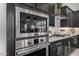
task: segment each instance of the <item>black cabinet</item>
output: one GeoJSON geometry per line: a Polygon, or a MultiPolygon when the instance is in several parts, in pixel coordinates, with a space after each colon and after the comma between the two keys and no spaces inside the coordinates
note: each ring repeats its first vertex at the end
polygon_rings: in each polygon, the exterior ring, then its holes
{"type": "Polygon", "coordinates": [[[49,48],[49,56],[67,56],[71,54],[76,48],[79,48],[79,36],[77,35],[78,36],[71,37],[61,40],[60,40],[50,43],[49,48]]]}
{"type": "Polygon", "coordinates": [[[77,35],[77,39],[78,47],[76,48],[79,48],[79,35],[77,35]]]}
{"type": "Polygon", "coordinates": [[[63,41],[63,46],[64,52],[64,56],[67,56],[68,54],[68,41],[69,40],[65,39],[63,41]]]}
{"type": "Polygon", "coordinates": [[[50,11],[48,9],[49,5],[48,3],[47,3],[37,3],[37,8],[43,11],[48,12],[50,11]]]}
{"type": "Polygon", "coordinates": [[[73,10],[70,14],[70,27],[76,27],[76,25],[75,14],[73,10]]]}
{"type": "Polygon", "coordinates": [[[71,40],[70,42],[71,38],[68,38],[63,40],[63,44],[64,48],[63,47],[64,51],[64,56],[68,56],[71,52],[71,48],[72,50],[71,45],[71,40]]]}
{"type": "Polygon", "coordinates": [[[55,4],[49,4],[49,8],[48,8],[50,16],[51,15],[55,14],[55,4]]]}
{"type": "Polygon", "coordinates": [[[55,26],[55,17],[50,15],[49,18],[49,26],[55,26]]]}
{"type": "Polygon", "coordinates": [[[64,52],[64,56],[68,56],[70,54],[72,54],[70,53],[74,50],[72,46],[72,38],[71,37],[63,40],[64,52]]]}
{"type": "MultiPolygon", "coordinates": [[[[70,11],[68,7],[66,6],[65,6],[61,8],[61,14],[69,18],[70,14],[69,16],[70,11]]],[[[70,23],[69,19],[61,19],[60,23],[60,27],[69,27],[69,23],[70,25],[69,21],[70,23]]]]}
{"type": "Polygon", "coordinates": [[[51,16],[55,14],[55,5],[53,4],[54,5],[49,5],[49,26],[55,26],[55,16],[51,16]]]}
{"type": "Polygon", "coordinates": [[[29,7],[37,8],[36,7],[36,3],[23,3],[29,7]]]}
{"type": "Polygon", "coordinates": [[[75,11],[74,13],[75,13],[74,17],[75,17],[74,21],[75,19],[74,23],[75,21],[75,26],[73,27],[79,27],[79,11],[75,11]]]}
{"type": "Polygon", "coordinates": [[[28,7],[37,11],[42,12],[48,14],[49,12],[49,3],[24,3],[24,5],[28,7]]]}
{"type": "Polygon", "coordinates": [[[50,43],[49,48],[49,56],[63,56],[63,45],[62,40],[59,41],[50,43]]]}
{"type": "Polygon", "coordinates": [[[70,26],[69,23],[70,22],[69,19],[61,19],[60,22],[60,27],[69,27],[70,26]]]}
{"type": "Polygon", "coordinates": [[[61,14],[67,17],[67,19],[61,19],[60,24],[61,27],[73,27],[74,25],[74,11],[67,6],[65,6],[61,8],[61,14]]]}

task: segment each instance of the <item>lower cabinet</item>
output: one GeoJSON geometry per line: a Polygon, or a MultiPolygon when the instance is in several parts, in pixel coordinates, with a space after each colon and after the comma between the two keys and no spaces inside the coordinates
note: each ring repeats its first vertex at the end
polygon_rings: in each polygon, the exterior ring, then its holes
{"type": "Polygon", "coordinates": [[[76,48],[79,48],[79,35],[75,36],[61,40],[53,42],[50,43],[49,48],[49,56],[67,56],[73,52],[76,48]]]}
{"type": "Polygon", "coordinates": [[[72,46],[71,47],[72,39],[73,38],[68,38],[63,40],[64,52],[64,56],[67,56],[74,50],[72,46]]]}
{"type": "Polygon", "coordinates": [[[79,36],[76,36],[68,38],[54,42],[50,43],[49,48],[49,56],[67,56],[73,52],[76,48],[79,48],[79,39],[78,41],[79,37],[79,36]]]}
{"type": "Polygon", "coordinates": [[[63,53],[64,51],[64,56],[67,56],[68,54],[68,42],[67,41],[69,40],[64,39],[63,42],[63,51],[64,49],[63,53]]]}
{"type": "Polygon", "coordinates": [[[79,34],[77,38],[78,47],[76,48],[79,48],[79,34]]]}
{"type": "Polygon", "coordinates": [[[61,41],[56,41],[58,42],[54,42],[50,43],[49,48],[49,56],[63,56],[63,42],[61,41]]]}

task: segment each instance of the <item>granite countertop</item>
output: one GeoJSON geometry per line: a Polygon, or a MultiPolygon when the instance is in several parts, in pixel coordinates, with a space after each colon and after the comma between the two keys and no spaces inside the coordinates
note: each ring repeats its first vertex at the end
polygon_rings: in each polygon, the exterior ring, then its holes
{"type": "Polygon", "coordinates": [[[71,37],[78,35],[79,35],[79,33],[75,33],[73,34],[72,34],[64,36],[52,36],[54,35],[50,36],[49,37],[49,42],[53,42],[59,40],[61,40],[71,37]]]}

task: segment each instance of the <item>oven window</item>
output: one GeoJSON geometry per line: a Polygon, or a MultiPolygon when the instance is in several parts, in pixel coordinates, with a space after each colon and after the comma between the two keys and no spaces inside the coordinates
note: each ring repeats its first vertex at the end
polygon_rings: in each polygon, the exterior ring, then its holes
{"type": "Polygon", "coordinates": [[[41,32],[47,32],[47,18],[42,17],[34,15],[21,12],[20,13],[20,33],[28,33],[41,32]]]}

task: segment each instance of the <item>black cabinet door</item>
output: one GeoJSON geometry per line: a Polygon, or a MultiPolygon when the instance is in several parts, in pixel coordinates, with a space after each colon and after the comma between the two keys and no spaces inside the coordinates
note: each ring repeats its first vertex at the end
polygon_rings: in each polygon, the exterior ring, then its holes
{"type": "Polygon", "coordinates": [[[36,3],[23,3],[26,5],[30,7],[36,8],[36,3]]]}
{"type": "Polygon", "coordinates": [[[72,27],[74,23],[72,22],[74,22],[73,15],[73,10],[66,6],[65,6],[61,8],[61,14],[67,17],[69,19],[61,19],[61,20],[60,23],[61,21],[60,26],[63,27],[72,27]]]}
{"type": "MultiPolygon", "coordinates": [[[[69,10],[67,6],[65,6],[61,8],[61,14],[69,18],[70,14],[69,15],[69,10]]],[[[69,19],[61,19],[60,23],[60,27],[69,27],[69,23],[70,25],[69,21],[70,23],[69,19]]]]}
{"type": "Polygon", "coordinates": [[[78,44],[78,49],[79,47],[79,36],[78,34],[77,40],[78,44]]]}
{"type": "Polygon", "coordinates": [[[57,56],[57,48],[55,47],[51,47],[50,45],[49,50],[50,48],[49,52],[49,56],[57,56]]]}
{"type": "Polygon", "coordinates": [[[50,15],[49,18],[49,26],[55,26],[55,17],[50,15]]]}
{"type": "Polygon", "coordinates": [[[50,11],[48,9],[49,5],[48,3],[47,3],[37,3],[37,8],[43,11],[48,12],[50,11]]]}
{"type": "Polygon", "coordinates": [[[61,40],[60,42],[58,41],[54,43],[51,43],[49,46],[49,56],[63,56],[63,45],[61,40]]]}
{"type": "Polygon", "coordinates": [[[61,45],[58,45],[57,50],[57,56],[63,56],[63,44],[59,44],[61,45]]]}
{"type": "Polygon", "coordinates": [[[51,15],[55,14],[55,4],[49,4],[48,11],[49,9],[49,14],[51,15]]]}
{"type": "Polygon", "coordinates": [[[72,27],[76,27],[76,25],[75,14],[76,13],[72,12],[70,14],[70,26],[72,27]]]}
{"type": "Polygon", "coordinates": [[[68,39],[64,39],[63,41],[63,45],[64,49],[63,47],[64,51],[64,56],[68,56],[72,51],[72,49],[71,45],[72,41],[71,42],[72,38],[66,38],[68,39]]]}
{"type": "Polygon", "coordinates": [[[63,42],[63,46],[64,52],[64,56],[67,56],[68,54],[68,39],[64,39],[63,42]]]}
{"type": "Polygon", "coordinates": [[[75,27],[79,27],[79,11],[76,11],[74,12],[75,14],[74,18],[75,17],[74,21],[75,19],[75,27]]]}
{"type": "Polygon", "coordinates": [[[67,16],[66,10],[67,12],[66,7],[62,7],[61,10],[61,14],[65,16],[67,16]]]}
{"type": "Polygon", "coordinates": [[[60,27],[69,27],[70,25],[69,21],[70,23],[69,19],[61,19],[60,22],[60,27]]]}
{"type": "Polygon", "coordinates": [[[55,14],[55,5],[53,4],[54,5],[49,5],[49,26],[55,26],[55,16],[51,16],[55,14]]]}

